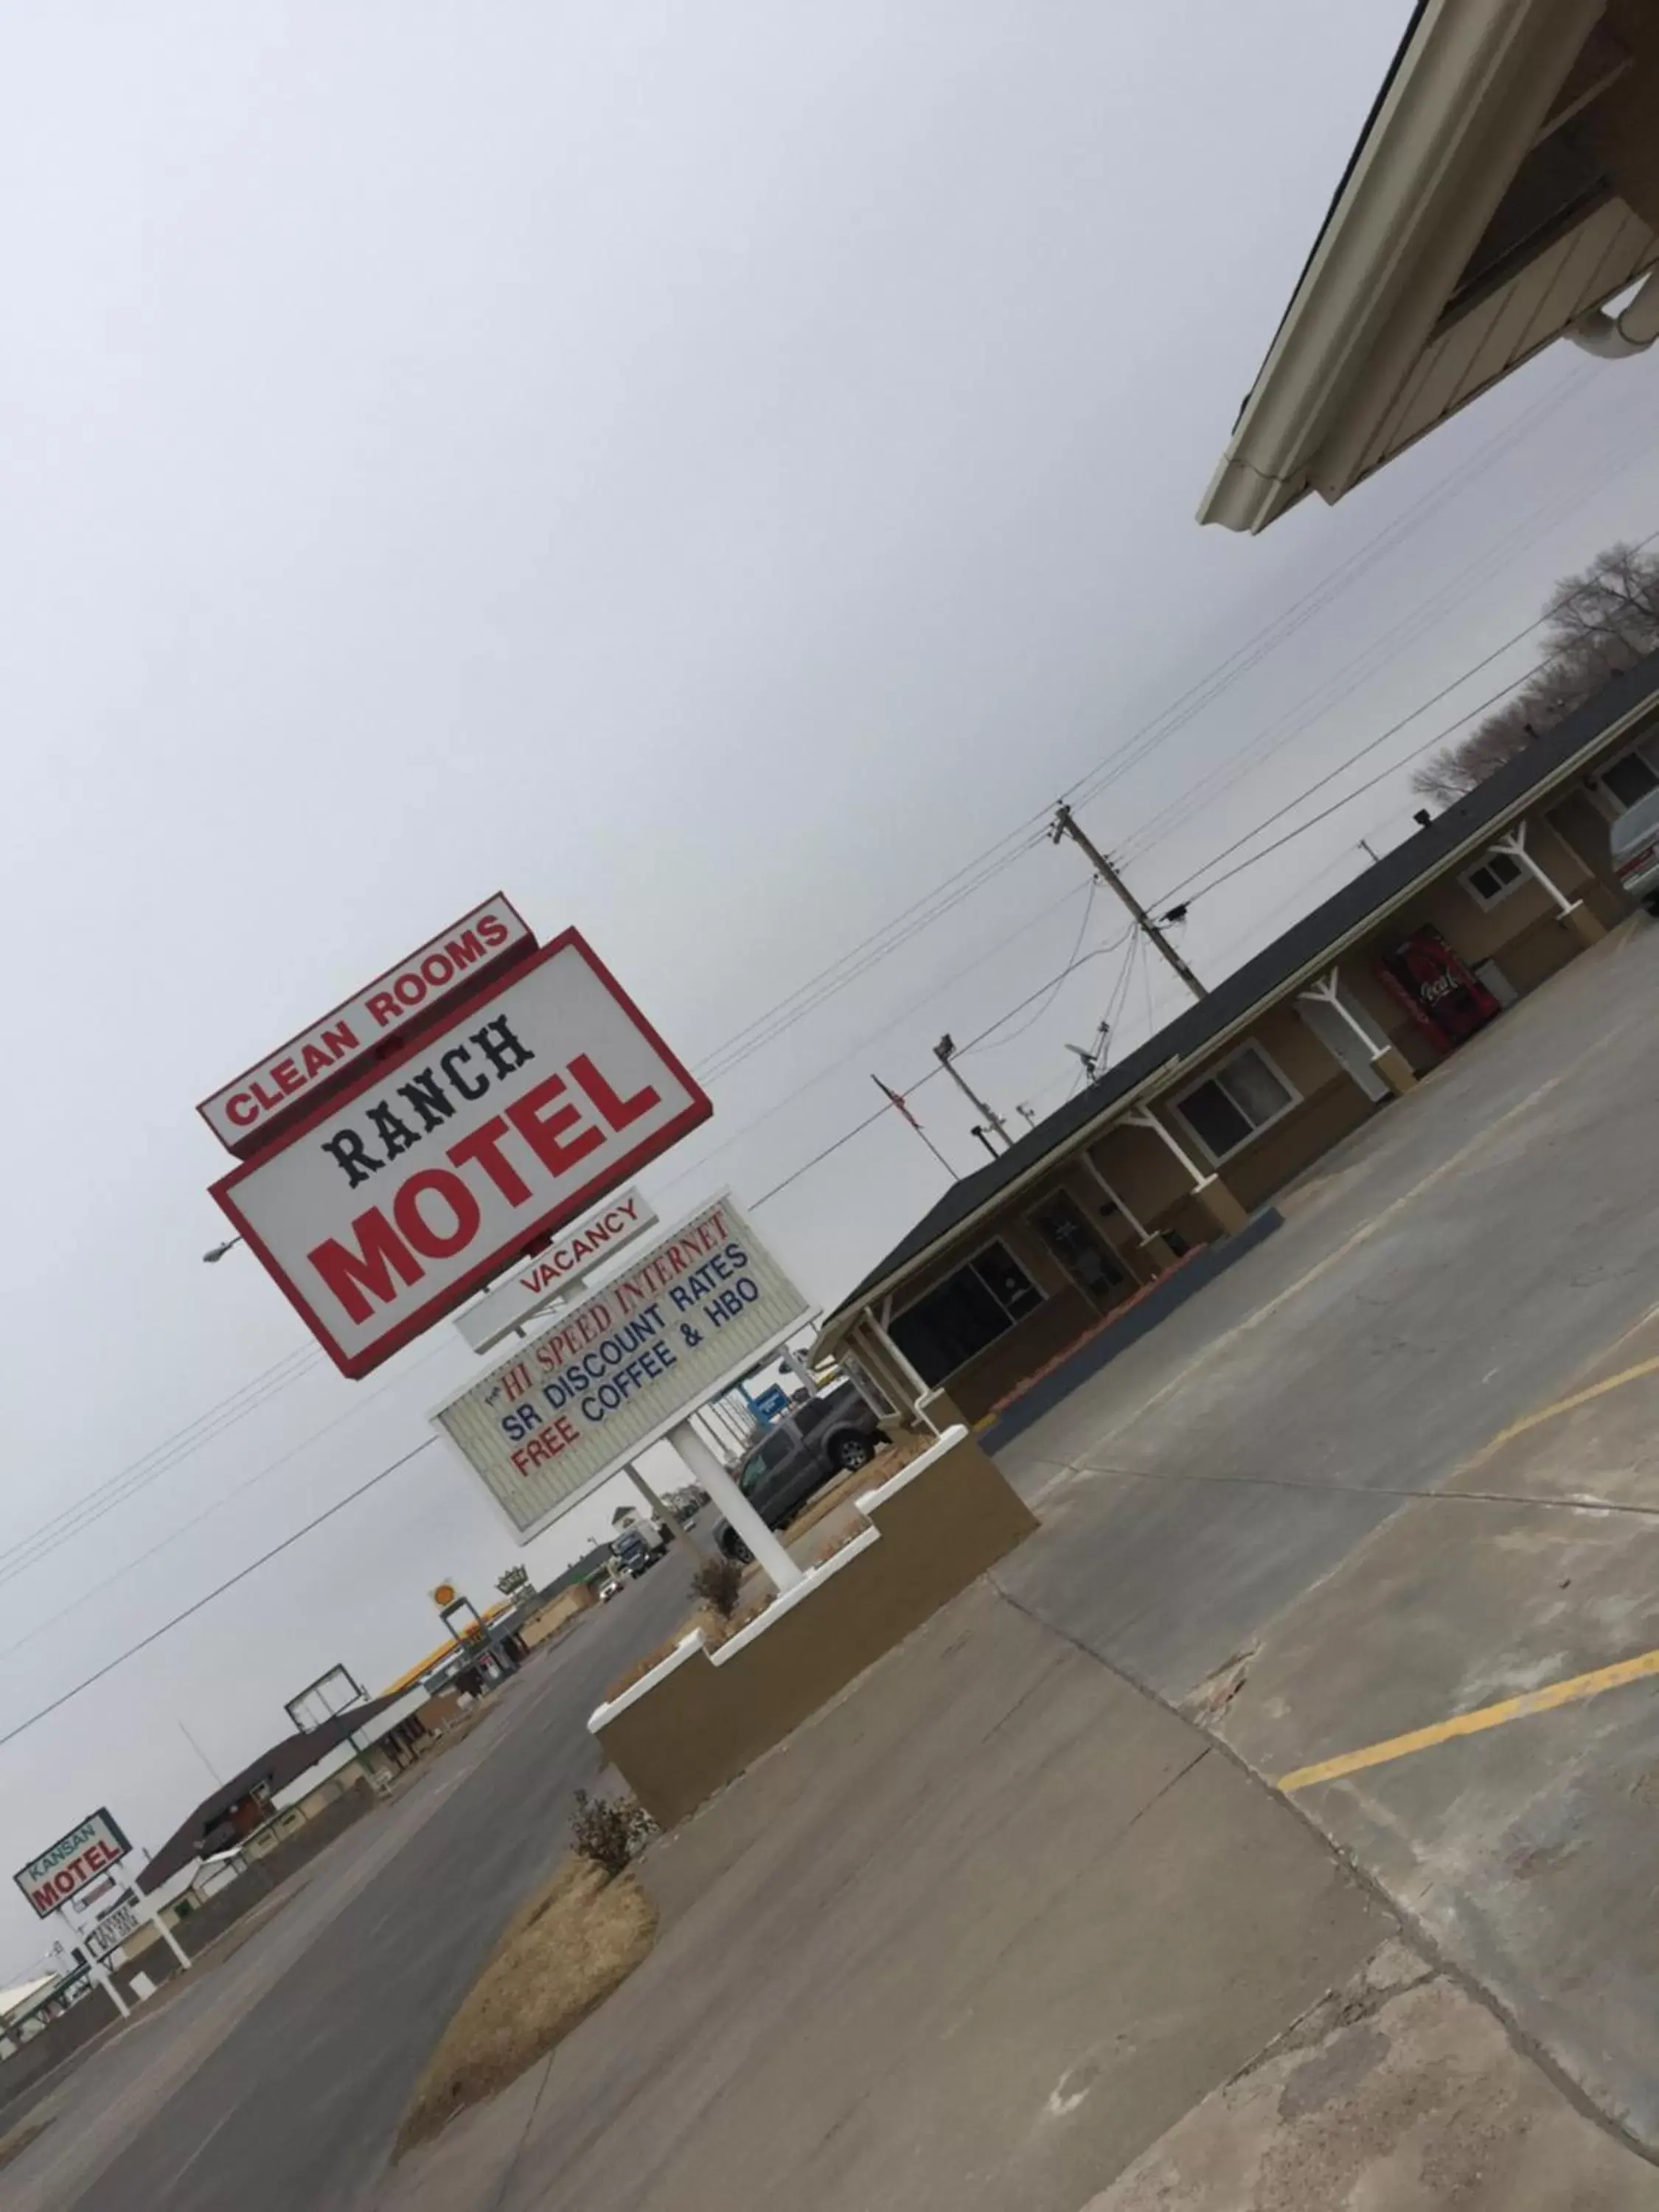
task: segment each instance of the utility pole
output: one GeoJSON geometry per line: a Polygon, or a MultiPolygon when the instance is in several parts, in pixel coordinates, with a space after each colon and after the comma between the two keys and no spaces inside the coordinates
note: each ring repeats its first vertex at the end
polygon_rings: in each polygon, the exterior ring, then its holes
{"type": "Polygon", "coordinates": [[[1058,844],[1062,836],[1070,838],[1082,851],[1096,872],[1128,911],[1135,925],[1198,1000],[1208,996],[1207,990],[1133,893],[1121,876],[1078,824],[1067,804],[1060,802],[1049,833],[1050,842],[1058,844]]]}
{"type": "Polygon", "coordinates": [[[988,1103],[977,1096],[953,1063],[957,1048],[947,1032],[934,1047],[935,1054],[940,1065],[976,1110],[996,1131],[1006,1148],[1012,1148],[1013,1140],[1002,1120],[988,1103]]]}

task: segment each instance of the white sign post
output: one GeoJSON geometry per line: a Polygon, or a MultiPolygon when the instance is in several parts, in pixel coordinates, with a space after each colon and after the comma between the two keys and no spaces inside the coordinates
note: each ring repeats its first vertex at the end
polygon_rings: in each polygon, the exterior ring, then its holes
{"type": "Polygon", "coordinates": [[[450,1018],[400,1048],[313,1116],[214,1186],[213,1197],[344,1375],[360,1378],[708,1118],[710,1101],[575,931],[567,932],[450,1018]]]}
{"type": "MultiPolygon", "coordinates": [[[[704,1208],[506,1360],[442,1403],[432,1419],[479,1480],[521,1542],[532,1538],[786,1342],[811,1313],[810,1304],[763,1246],[729,1197],[704,1208]]],[[[752,1519],[763,1537],[755,1555],[775,1541],[745,1501],[739,1500],[744,1541],[752,1519]]],[[[777,1565],[783,1580],[794,1577],[786,1553],[777,1565]]]]}

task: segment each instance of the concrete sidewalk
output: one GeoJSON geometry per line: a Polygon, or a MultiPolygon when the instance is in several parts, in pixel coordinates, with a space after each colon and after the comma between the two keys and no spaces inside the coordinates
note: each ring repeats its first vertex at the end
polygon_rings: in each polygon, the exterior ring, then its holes
{"type": "MultiPolygon", "coordinates": [[[[1395,1921],[1290,1807],[1169,1710],[981,1584],[646,1859],[665,1923],[658,1951],[608,2005],[519,2084],[386,2178],[373,2201],[381,2212],[520,2212],[579,2202],[591,2212],[727,2212],[734,2185],[810,2212],[902,2205],[908,2212],[1077,2212],[1220,2088],[1306,2027],[1328,1993],[1375,1977],[1378,1996],[1411,1993],[1424,2019],[1343,2046],[1323,2099],[1304,2071],[1298,2097],[1321,2102],[1360,2182],[1370,2170],[1364,2077],[1410,2068],[1415,2033],[1460,2095],[1419,2100],[1417,2133],[1401,2155],[1468,2177],[1468,2113],[1484,2097],[1522,2143],[1533,2135],[1607,2185],[1586,2206],[1659,2208],[1659,2176],[1580,2114],[1478,2006],[1401,1942],[1395,1921]]],[[[1224,2201],[1312,2211],[1382,2199],[1322,2194],[1313,2190],[1224,2201]]],[[[1466,2190],[1408,2201],[1506,2209],[1534,2199],[1466,2190]]]]}

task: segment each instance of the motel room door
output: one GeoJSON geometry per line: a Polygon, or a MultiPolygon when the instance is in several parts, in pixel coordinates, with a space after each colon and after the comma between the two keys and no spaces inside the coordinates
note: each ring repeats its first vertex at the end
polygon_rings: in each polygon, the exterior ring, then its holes
{"type": "Polygon", "coordinates": [[[1103,1311],[1120,1302],[1137,1286],[1117,1255],[1087,1221],[1080,1206],[1066,1192],[1054,1193],[1030,1214],[1030,1224],[1051,1254],[1059,1260],[1078,1286],[1103,1311]]]}

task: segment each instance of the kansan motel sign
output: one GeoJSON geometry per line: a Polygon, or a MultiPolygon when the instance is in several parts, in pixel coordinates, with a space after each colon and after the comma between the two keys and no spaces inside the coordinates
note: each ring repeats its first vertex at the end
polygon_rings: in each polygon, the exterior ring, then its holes
{"type": "Polygon", "coordinates": [[[342,1373],[356,1379],[370,1371],[709,1117],[708,1097],[576,930],[539,947],[521,915],[500,895],[201,1104],[200,1113],[240,1164],[213,1186],[214,1199],[342,1373]]]}

